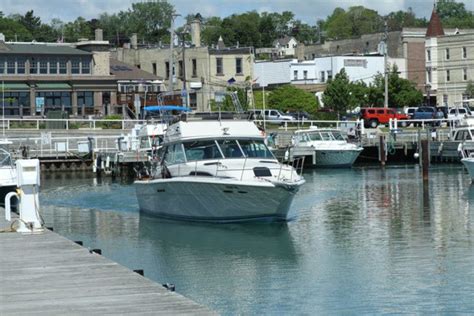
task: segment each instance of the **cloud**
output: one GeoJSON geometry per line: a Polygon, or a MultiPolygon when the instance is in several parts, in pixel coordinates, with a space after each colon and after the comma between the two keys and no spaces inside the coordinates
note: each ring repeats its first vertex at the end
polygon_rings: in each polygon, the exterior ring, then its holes
{"type": "MultiPolygon", "coordinates": [[[[433,1],[423,0],[360,0],[356,2],[351,0],[240,0],[169,0],[175,7],[177,12],[183,16],[200,12],[203,16],[216,16],[225,17],[235,13],[240,13],[255,10],[259,12],[275,12],[290,11],[294,13],[296,18],[313,25],[318,19],[325,19],[337,6],[346,9],[351,6],[360,5],[375,10],[382,16],[393,11],[406,10],[411,6],[417,17],[429,17],[432,9],[433,1]]],[[[133,2],[138,2],[142,0],[22,0],[0,0],[0,8],[6,15],[15,13],[24,14],[29,10],[34,10],[35,15],[41,17],[42,21],[49,22],[53,18],[59,18],[64,21],[71,21],[81,16],[87,19],[97,18],[103,13],[115,13],[130,8],[133,2]]],[[[474,10],[474,0],[462,0],[468,10],[474,10]]]]}

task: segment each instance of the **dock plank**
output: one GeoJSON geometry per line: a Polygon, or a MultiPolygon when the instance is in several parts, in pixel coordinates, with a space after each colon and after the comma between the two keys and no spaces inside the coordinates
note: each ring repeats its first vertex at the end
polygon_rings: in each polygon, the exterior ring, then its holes
{"type": "MultiPolygon", "coordinates": [[[[92,253],[87,249],[51,231],[46,231],[40,234],[22,234],[11,232],[0,232],[0,315],[112,315],[123,314],[145,315],[176,314],[215,315],[216,313],[175,292],[171,292],[155,282],[133,272],[125,267],[102,256],[92,253]]],[[[0,229],[10,227],[4,219],[3,210],[0,210],[0,229]]]]}

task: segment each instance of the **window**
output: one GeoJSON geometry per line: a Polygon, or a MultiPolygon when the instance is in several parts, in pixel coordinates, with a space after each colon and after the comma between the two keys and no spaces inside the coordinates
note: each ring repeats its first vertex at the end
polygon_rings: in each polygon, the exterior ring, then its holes
{"type": "Polygon", "coordinates": [[[450,59],[450,52],[449,48],[446,48],[445,53],[445,59],[448,60],[450,59]]]}
{"type": "Polygon", "coordinates": [[[195,141],[191,142],[187,142],[183,143],[184,147],[187,161],[205,160],[210,159],[221,159],[223,158],[215,141],[195,141]]]}
{"type": "Polygon", "coordinates": [[[303,71],[303,76],[304,80],[308,79],[308,71],[306,70],[303,71]]]}
{"type": "Polygon", "coordinates": [[[238,140],[238,142],[243,151],[246,156],[246,157],[253,158],[268,158],[275,159],[273,155],[270,151],[266,146],[263,141],[251,140],[238,140]]]}
{"type": "Polygon", "coordinates": [[[49,73],[52,74],[57,74],[58,67],[57,66],[58,64],[57,59],[53,58],[51,58],[49,62],[49,71],[50,69],[49,73]]]}
{"type": "Polygon", "coordinates": [[[326,72],[322,71],[320,73],[321,78],[321,82],[326,82],[325,73],[326,72]]]}
{"type": "Polygon", "coordinates": [[[221,150],[224,155],[225,158],[237,158],[244,157],[243,153],[239,145],[236,141],[237,140],[219,140],[218,143],[221,150]]]}
{"type": "Polygon", "coordinates": [[[378,111],[377,109],[377,114],[384,114],[385,112],[385,110],[383,109],[379,109],[378,111]]]}
{"type": "Polygon", "coordinates": [[[169,62],[165,62],[165,67],[166,71],[165,78],[168,79],[169,79],[170,67],[170,66],[169,62]]]}
{"type": "Polygon", "coordinates": [[[446,81],[448,81],[449,83],[450,79],[450,70],[446,70],[446,81]]]}
{"type": "Polygon", "coordinates": [[[192,77],[197,77],[197,61],[196,59],[192,59],[192,77]]]}
{"type": "Polygon", "coordinates": [[[90,74],[90,60],[88,59],[82,59],[81,64],[81,73],[84,74],[90,74]]]}
{"type": "Polygon", "coordinates": [[[243,73],[242,68],[242,58],[236,58],[236,74],[241,74],[243,73]]]}
{"type": "Polygon", "coordinates": [[[84,106],[89,108],[94,106],[93,96],[93,92],[91,91],[88,91],[84,92],[77,92],[77,105],[80,107],[84,106]]]}
{"type": "Polygon", "coordinates": [[[76,58],[72,58],[71,61],[71,73],[74,74],[80,74],[80,59],[76,58]]]}
{"type": "Polygon", "coordinates": [[[181,59],[179,62],[178,60],[178,64],[179,70],[178,68],[179,74],[179,78],[183,79],[184,77],[184,71],[183,62],[181,59]]]}
{"type": "Polygon", "coordinates": [[[432,74],[431,69],[428,69],[427,72],[427,82],[430,83],[432,82],[432,74]]]}
{"type": "Polygon", "coordinates": [[[426,57],[427,55],[427,61],[431,61],[431,51],[429,49],[425,52],[427,53],[426,57]]]}
{"type": "Polygon", "coordinates": [[[5,60],[0,58],[0,74],[3,74],[5,71],[5,60]]]}
{"type": "Polygon", "coordinates": [[[7,61],[7,73],[10,74],[15,74],[15,70],[16,70],[15,64],[16,62],[14,58],[8,58],[7,61]]]}
{"type": "Polygon", "coordinates": [[[185,157],[182,144],[175,144],[168,146],[165,150],[164,159],[165,163],[170,164],[182,163],[185,162],[185,157]]]}
{"type": "Polygon", "coordinates": [[[331,71],[327,71],[327,78],[328,80],[332,80],[332,71],[330,70],[331,71]]]}
{"type": "Polygon", "coordinates": [[[463,80],[466,81],[467,79],[467,68],[463,68],[463,80]]]}
{"type": "Polygon", "coordinates": [[[463,59],[467,58],[467,47],[462,47],[462,57],[463,59]]]}
{"type": "Polygon", "coordinates": [[[293,74],[294,80],[298,80],[298,71],[296,70],[295,69],[293,74]]]}
{"type": "MultiPolygon", "coordinates": [[[[25,68],[26,58],[22,57],[18,57],[20,58],[17,58],[17,74],[25,74],[25,68]]],[[[0,72],[1,74],[1,70],[0,72]]]]}
{"type": "Polygon", "coordinates": [[[67,60],[65,58],[61,58],[60,60],[59,58],[59,74],[67,74],[67,60]]]}
{"type": "Polygon", "coordinates": [[[39,64],[39,70],[40,74],[48,74],[48,61],[45,59],[40,59],[39,64]]]}
{"type": "Polygon", "coordinates": [[[444,94],[443,97],[443,105],[446,106],[448,105],[448,95],[444,94]]]}
{"type": "Polygon", "coordinates": [[[37,74],[38,70],[37,66],[37,62],[35,58],[31,58],[30,63],[30,74],[37,74]]]}
{"type": "Polygon", "coordinates": [[[219,75],[223,75],[223,59],[221,57],[217,57],[216,60],[216,74],[219,75]]]}
{"type": "Polygon", "coordinates": [[[152,63],[152,70],[154,75],[157,75],[157,64],[156,63],[152,63]]]}

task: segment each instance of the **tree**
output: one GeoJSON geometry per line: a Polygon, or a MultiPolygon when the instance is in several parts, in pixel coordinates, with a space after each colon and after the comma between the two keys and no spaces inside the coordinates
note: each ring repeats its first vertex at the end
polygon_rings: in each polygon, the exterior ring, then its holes
{"type": "Polygon", "coordinates": [[[351,108],[352,98],[349,79],[346,73],[344,67],[335,77],[334,79],[329,80],[325,91],[323,95],[323,102],[326,107],[335,111],[341,114],[346,112],[347,110],[351,108]]]}
{"type": "Polygon", "coordinates": [[[474,98],[474,82],[471,80],[469,80],[467,84],[467,86],[465,92],[464,92],[467,96],[470,99],[474,98]]]}
{"type": "Polygon", "coordinates": [[[40,17],[38,17],[34,16],[34,12],[35,11],[31,10],[27,12],[24,16],[20,17],[20,23],[24,25],[26,29],[27,29],[31,32],[30,33],[34,34],[36,30],[40,27],[41,23],[41,21],[40,17]]]}
{"type": "Polygon", "coordinates": [[[18,21],[8,17],[0,17],[0,32],[4,34],[7,41],[9,40],[14,41],[32,41],[33,37],[30,31],[22,24],[18,21]]]}
{"type": "Polygon", "coordinates": [[[298,88],[293,85],[284,85],[271,92],[268,98],[268,103],[267,108],[273,108],[278,109],[282,111],[305,111],[312,114],[316,112],[319,106],[318,102],[313,94],[298,88]]]}
{"type": "Polygon", "coordinates": [[[136,33],[141,37],[148,41],[159,41],[168,38],[169,31],[168,30],[171,24],[171,20],[174,9],[173,5],[164,0],[156,0],[158,1],[133,3],[131,10],[129,8],[128,15],[129,29],[132,33],[136,33]]]}
{"type": "Polygon", "coordinates": [[[453,0],[439,0],[437,3],[437,11],[443,23],[443,27],[460,28],[474,28],[474,12],[468,12],[465,8],[465,3],[458,3],[453,0]]]}

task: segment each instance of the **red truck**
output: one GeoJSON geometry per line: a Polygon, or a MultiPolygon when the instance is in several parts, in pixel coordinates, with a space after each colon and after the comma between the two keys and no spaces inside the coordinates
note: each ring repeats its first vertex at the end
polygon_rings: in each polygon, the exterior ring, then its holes
{"type": "Polygon", "coordinates": [[[398,124],[402,127],[408,126],[408,122],[404,121],[410,118],[404,113],[398,113],[395,109],[389,108],[385,108],[376,107],[372,108],[361,108],[360,115],[364,122],[365,127],[376,128],[380,124],[385,124],[389,123],[390,119],[396,119],[400,122],[398,124]]]}

